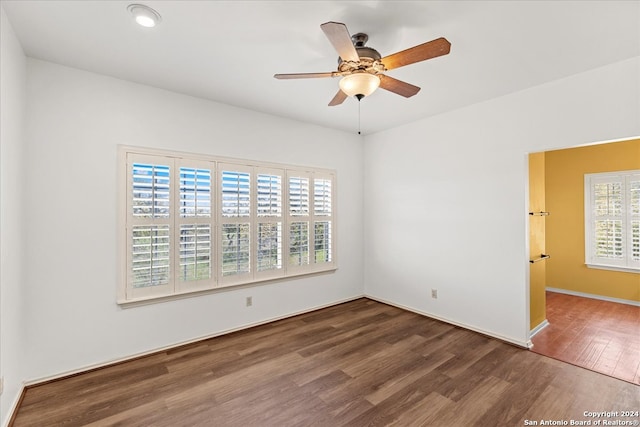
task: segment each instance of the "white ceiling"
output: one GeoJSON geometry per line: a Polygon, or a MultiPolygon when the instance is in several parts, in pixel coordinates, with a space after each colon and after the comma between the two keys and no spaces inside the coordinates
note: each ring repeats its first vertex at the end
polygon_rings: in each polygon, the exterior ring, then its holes
{"type": "Polygon", "coordinates": [[[242,1],[6,1],[1,1],[25,52],[28,56],[245,108],[352,132],[358,129],[358,103],[354,98],[337,107],[326,106],[338,89],[338,79],[275,80],[272,74],[279,73],[335,71],[338,57],[319,25],[328,21],[344,22],[352,33],[364,32],[369,35],[368,46],[374,47],[384,56],[442,36],[452,43],[451,54],[390,71],[388,75],[422,87],[417,96],[407,99],[383,90],[377,91],[360,103],[362,134],[367,134],[525,89],[554,80],[640,55],[640,1],[242,1]],[[146,4],[162,14],[162,21],[154,30],[136,26],[127,10],[127,5],[134,2],[146,4]]]}

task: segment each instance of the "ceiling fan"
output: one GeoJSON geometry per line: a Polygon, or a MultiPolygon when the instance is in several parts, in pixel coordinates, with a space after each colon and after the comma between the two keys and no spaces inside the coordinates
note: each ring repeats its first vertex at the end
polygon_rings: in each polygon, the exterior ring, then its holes
{"type": "Polygon", "coordinates": [[[351,36],[345,24],[336,22],[327,22],[322,24],[321,28],[339,55],[337,71],[330,72],[310,73],[274,74],[275,79],[294,79],[336,77],[342,77],[339,83],[340,89],[328,105],[333,106],[342,104],[347,97],[354,96],[359,100],[371,94],[379,87],[407,98],[414,95],[420,91],[420,87],[398,80],[382,73],[390,70],[450,53],[450,43],[444,38],[439,38],[390,55],[383,57],[374,49],[365,45],[368,39],[368,34],[358,33],[351,36]]]}

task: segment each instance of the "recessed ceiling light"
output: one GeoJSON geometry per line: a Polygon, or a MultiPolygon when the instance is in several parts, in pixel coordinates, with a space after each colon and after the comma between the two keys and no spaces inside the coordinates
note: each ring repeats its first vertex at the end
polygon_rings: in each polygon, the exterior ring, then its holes
{"type": "Polygon", "coordinates": [[[158,24],[161,20],[160,14],[153,9],[145,5],[139,4],[131,4],[126,8],[132,15],[137,23],[142,26],[147,27],[153,27],[158,24]]]}

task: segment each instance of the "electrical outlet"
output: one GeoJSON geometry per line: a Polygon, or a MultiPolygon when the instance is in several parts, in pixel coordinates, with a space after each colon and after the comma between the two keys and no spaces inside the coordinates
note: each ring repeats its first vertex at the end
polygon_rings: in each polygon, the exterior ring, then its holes
{"type": "Polygon", "coordinates": [[[247,298],[246,296],[246,307],[248,307],[252,306],[252,296],[248,296],[247,298]]]}
{"type": "Polygon", "coordinates": [[[432,289],[431,292],[431,296],[433,299],[437,299],[438,297],[438,293],[437,289],[432,289]]]}

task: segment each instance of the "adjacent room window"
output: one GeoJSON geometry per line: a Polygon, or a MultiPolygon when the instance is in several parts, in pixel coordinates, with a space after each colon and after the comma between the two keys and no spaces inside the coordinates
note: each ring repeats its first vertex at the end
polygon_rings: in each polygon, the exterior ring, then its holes
{"type": "Polygon", "coordinates": [[[120,146],[122,201],[120,219],[122,234],[121,279],[119,302],[123,303],[164,297],[335,269],[336,265],[335,242],[335,173],[330,170],[186,154],[120,146]]]}
{"type": "Polygon", "coordinates": [[[640,272],[640,170],[632,170],[607,173],[585,174],[585,257],[586,263],[589,267],[636,272],[640,272]]]}

